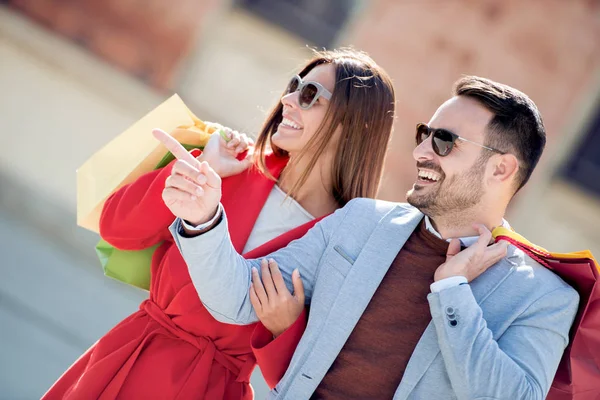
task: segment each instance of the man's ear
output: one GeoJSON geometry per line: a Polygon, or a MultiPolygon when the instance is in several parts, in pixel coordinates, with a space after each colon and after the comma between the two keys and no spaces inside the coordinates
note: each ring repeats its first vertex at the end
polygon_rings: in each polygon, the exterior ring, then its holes
{"type": "Polygon", "coordinates": [[[493,158],[493,171],[492,178],[497,181],[500,182],[512,181],[518,172],[519,170],[519,163],[516,157],[512,154],[508,154],[499,155],[493,158]]]}

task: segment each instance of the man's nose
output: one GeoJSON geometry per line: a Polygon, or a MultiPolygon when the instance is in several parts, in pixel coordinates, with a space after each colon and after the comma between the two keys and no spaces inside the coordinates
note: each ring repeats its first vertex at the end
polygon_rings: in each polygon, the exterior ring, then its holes
{"type": "Polygon", "coordinates": [[[416,161],[420,161],[433,160],[435,156],[435,152],[433,151],[432,142],[432,136],[430,135],[423,141],[418,145],[417,145],[413,151],[413,157],[416,161]]]}

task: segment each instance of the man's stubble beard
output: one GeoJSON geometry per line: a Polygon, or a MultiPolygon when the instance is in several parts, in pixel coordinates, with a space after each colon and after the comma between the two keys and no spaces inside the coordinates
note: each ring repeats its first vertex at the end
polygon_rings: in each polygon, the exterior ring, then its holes
{"type": "Polygon", "coordinates": [[[421,212],[431,218],[440,217],[449,217],[452,215],[462,215],[470,209],[479,204],[484,193],[483,184],[483,178],[485,171],[485,165],[489,157],[482,155],[473,165],[470,169],[460,175],[456,175],[448,180],[444,179],[440,182],[435,190],[431,190],[427,193],[419,193],[422,189],[418,190],[412,189],[407,193],[407,202],[421,211],[421,212]]]}

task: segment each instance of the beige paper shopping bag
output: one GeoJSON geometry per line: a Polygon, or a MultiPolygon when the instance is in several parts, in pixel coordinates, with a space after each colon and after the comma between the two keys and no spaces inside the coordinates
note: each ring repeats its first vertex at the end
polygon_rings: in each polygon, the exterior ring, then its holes
{"type": "Polygon", "coordinates": [[[153,170],[166,153],[166,149],[151,135],[152,129],[159,128],[170,133],[181,143],[202,147],[206,144],[210,134],[216,130],[216,126],[209,126],[194,116],[178,95],[175,94],[107,144],[84,163],[77,171],[77,221],[78,225],[95,232],[99,232],[99,218],[105,201],[112,193],[124,185],[130,183],[145,173],[153,170]]]}

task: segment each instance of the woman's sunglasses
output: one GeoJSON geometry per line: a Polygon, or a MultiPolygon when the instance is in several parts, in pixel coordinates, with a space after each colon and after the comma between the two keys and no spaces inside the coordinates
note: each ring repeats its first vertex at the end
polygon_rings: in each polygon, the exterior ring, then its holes
{"type": "Polygon", "coordinates": [[[459,140],[474,144],[485,149],[501,154],[505,154],[505,152],[477,143],[461,137],[445,129],[434,129],[423,123],[419,123],[416,127],[416,144],[419,145],[430,136],[432,136],[432,147],[434,151],[438,156],[443,157],[447,156],[452,150],[456,141],[459,140]]]}
{"type": "Polygon", "coordinates": [[[332,94],[318,82],[310,81],[303,82],[300,76],[296,75],[291,80],[286,91],[285,95],[299,91],[298,103],[301,108],[306,110],[312,107],[318,99],[321,96],[328,100],[331,99],[332,94]]]}

